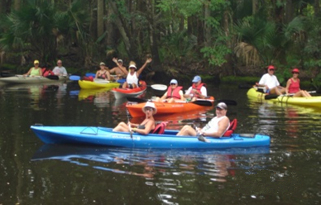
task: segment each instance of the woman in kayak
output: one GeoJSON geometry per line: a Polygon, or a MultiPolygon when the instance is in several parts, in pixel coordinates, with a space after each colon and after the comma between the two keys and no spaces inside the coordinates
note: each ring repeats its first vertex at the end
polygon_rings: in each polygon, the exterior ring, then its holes
{"type": "Polygon", "coordinates": [[[170,86],[168,87],[167,91],[161,98],[157,97],[155,101],[157,102],[161,102],[166,99],[168,103],[172,103],[176,101],[177,100],[185,101],[184,95],[182,89],[183,88],[182,86],[178,86],[178,83],[176,79],[172,79],[170,82],[170,86]]]}
{"type": "Polygon", "coordinates": [[[121,66],[120,65],[115,57],[113,60],[122,71],[127,75],[126,82],[123,83],[122,88],[134,88],[138,87],[138,81],[139,76],[147,65],[147,64],[151,62],[152,60],[151,58],[147,58],[147,59],[142,67],[137,71],[136,63],[133,61],[130,62],[129,67],[129,72],[121,66]]]}
{"type": "Polygon", "coordinates": [[[100,65],[100,70],[97,71],[95,77],[96,80],[97,78],[100,79],[111,80],[110,74],[108,70],[108,67],[106,67],[104,62],[101,62],[100,65]]]}
{"type": "Polygon", "coordinates": [[[293,94],[294,97],[311,97],[311,95],[305,90],[301,90],[300,87],[300,79],[298,77],[299,73],[299,69],[295,68],[292,71],[292,75],[294,76],[287,81],[286,90],[286,94],[293,94]]]}
{"type": "Polygon", "coordinates": [[[42,76],[42,70],[39,66],[39,62],[40,61],[36,60],[34,62],[34,67],[30,68],[28,72],[22,76],[32,76],[30,77],[37,76],[42,76]]]}
{"type": "Polygon", "coordinates": [[[146,135],[150,133],[154,128],[155,130],[155,121],[153,115],[156,114],[157,110],[154,103],[152,102],[147,102],[143,108],[142,109],[146,116],[144,121],[140,124],[135,124],[128,122],[128,124],[127,124],[124,122],[120,122],[113,130],[113,131],[122,132],[130,132],[130,130],[137,133],[146,135]]]}
{"type": "Polygon", "coordinates": [[[196,136],[198,135],[212,137],[219,137],[223,136],[226,131],[228,130],[230,123],[229,119],[226,115],[227,111],[227,105],[223,102],[221,102],[217,104],[216,109],[216,117],[212,118],[206,125],[206,126],[201,129],[202,128],[197,128],[195,129],[188,125],[186,125],[176,134],[179,136],[196,136]]]}

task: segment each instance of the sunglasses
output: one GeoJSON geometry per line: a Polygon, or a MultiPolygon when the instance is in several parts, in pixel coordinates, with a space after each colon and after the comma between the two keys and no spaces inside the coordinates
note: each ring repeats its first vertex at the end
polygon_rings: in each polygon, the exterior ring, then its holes
{"type": "Polygon", "coordinates": [[[300,74],[297,72],[292,72],[292,74],[300,74]]]}
{"type": "Polygon", "coordinates": [[[171,83],[170,85],[177,85],[175,83],[171,83]]]}
{"type": "Polygon", "coordinates": [[[269,71],[276,71],[273,69],[269,69],[269,71]]]}
{"type": "Polygon", "coordinates": [[[146,108],[143,110],[147,111],[151,111],[152,113],[153,109],[154,108],[146,108]]]}

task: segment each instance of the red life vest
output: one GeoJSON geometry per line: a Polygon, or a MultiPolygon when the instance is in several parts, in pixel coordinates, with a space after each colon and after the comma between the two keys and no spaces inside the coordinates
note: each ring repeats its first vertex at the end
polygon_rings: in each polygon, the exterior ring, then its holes
{"type": "MultiPolygon", "coordinates": [[[[205,87],[205,84],[204,83],[200,83],[197,87],[195,83],[193,83],[192,88],[193,89],[195,89],[199,92],[201,93],[201,89],[204,84],[205,87]]],[[[194,96],[199,97],[201,96],[197,93],[196,93],[192,90],[192,92],[191,92],[194,96]]]]}
{"type": "Polygon", "coordinates": [[[300,81],[298,78],[296,82],[291,78],[290,81],[291,79],[291,85],[290,83],[289,90],[288,89],[289,93],[298,93],[296,92],[300,91],[300,81]]]}
{"type": "Polygon", "coordinates": [[[165,98],[172,98],[181,99],[181,95],[180,97],[179,92],[182,88],[181,86],[177,86],[173,91],[170,85],[167,91],[167,97],[165,98]]]}
{"type": "Polygon", "coordinates": [[[45,69],[47,68],[42,68],[42,74],[45,78],[46,77],[50,75],[54,75],[54,73],[50,70],[45,69]]]}

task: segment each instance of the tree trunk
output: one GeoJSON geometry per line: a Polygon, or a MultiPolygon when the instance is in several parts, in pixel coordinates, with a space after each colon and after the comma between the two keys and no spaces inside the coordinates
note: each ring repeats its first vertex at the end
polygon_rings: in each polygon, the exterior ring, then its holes
{"type": "Polygon", "coordinates": [[[20,9],[21,1],[22,0],[14,0],[14,8],[15,10],[19,10],[20,9]]]}
{"type": "Polygon", "coordinates": [[[258,6],[258,0],[252,0],[252,13],[253,15],[256,14],[258,6]]]}
{"type": "Polygon", "coordinates": [[[319,0],[315,0],[314,3],[314,15],[317,17],[321,16],[320,15],[320,5],[319,0]]]}
{"type": "Polygon", "coordinates": [[[107,11],[107,15],[108,17],[106,23],[107,36],[106,40],[106,44],[113,48],[115,48],[117,43],[116,42],[116,38],[115,34],[116,34],[114,26],[112,19],[112,17],[114,14],[113,10],[110,5],[111,3],[112,2],[108,1],[107,11]]]}
{"type": "Polygon", "coordinates": [[[293,7],[292,0],[286,0],[285,16],[285,22],[283,22],[287,24],[293,20],[293,7]]]}
{"type": "Polygon", "coordinates": [[[210,2],[208,1],[207,0],[204,4],[204,20],[205,18],[204,25],[204,45],[206,46],[210,46],[211,34],[211,26],[207,23],[207,19],[211,18],[210,17],[210,11],[209,6],[210,2]]]}
{"type": "Polygon", "coordinates": [[[97,0],[97,37],[99,37],[103,34],[104,30],[104,20],[103,22],[104,14],[104,10],[105,4],[104,0],[97,0]]]}

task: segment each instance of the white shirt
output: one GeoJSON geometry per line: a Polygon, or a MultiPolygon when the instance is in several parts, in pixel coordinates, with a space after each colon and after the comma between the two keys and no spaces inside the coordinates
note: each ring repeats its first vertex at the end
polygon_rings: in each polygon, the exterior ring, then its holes
{"type": "MultiPolygon", "coordinates": [[[[221,120],[227,117],[228,116],[224,116],[218,117],[217,116],[213,118],[205,125],[206,126],[202,128],[202,132],[212,133],[217,132],[219,128],[218,125],[221,120]]],[[[229,128],[230,124],[229,127],[228,125],[225,131],[229,128]]],[[[223,135],[225,133],[224,131],[223,135]]]]}
{"type": "Polygon", "coordinates": [[[274,75],[270,75],[269,73],[265,73],[267,74],[264,74],[261,78],[259,82],[260,85],[266,85],[269,89],[273,89],[275,87],[280,85],[279,81],[278,81],[276,76],[274,75]]]}
{"type": "Polygon", "coordinates": [[[129,72],[126,79],[127,84],[128,83],[129,84],[133,84],[133,83],[137,85],[138,85],[138,80],[136,72],[135,71],[133,75],[132,76],[129,72]]]}
{"type": "MultiPolygon", "coordinates": [[[[203,96],[207,96],[207,90],[205,86],[202,86],[200,90],[200,91],[203,96]]],[[[191,87],[193,86],[189,87],[189,88],[186,92],[185,94],[188,95],[190,94],[193,88],[191,87]]]]}
{"type": "Polygon", "coordinates": [[[67,72],[65,68],[66,67],[61,66],[61,67],[56,66],[53,70],[53,72],[55,75],[62,76],[67,76],[67,72]]]}

